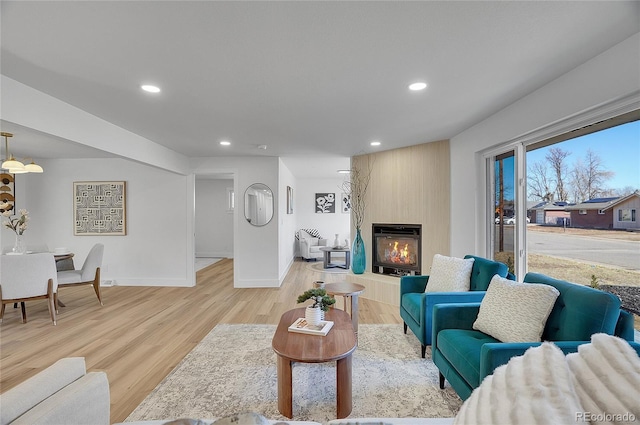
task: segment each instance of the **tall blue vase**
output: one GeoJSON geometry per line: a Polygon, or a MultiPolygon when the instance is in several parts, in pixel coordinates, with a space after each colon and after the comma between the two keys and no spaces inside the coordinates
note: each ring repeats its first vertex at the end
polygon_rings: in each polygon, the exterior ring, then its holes
{"type": "Polygon", "coordinates": [[[352,245],[351,256],[351,269],[354,274],[363,274],[366,268],[366,259],[365,246],[361,234],[360,228],[356,228],[356,236],[354,240],[352,245]]]}

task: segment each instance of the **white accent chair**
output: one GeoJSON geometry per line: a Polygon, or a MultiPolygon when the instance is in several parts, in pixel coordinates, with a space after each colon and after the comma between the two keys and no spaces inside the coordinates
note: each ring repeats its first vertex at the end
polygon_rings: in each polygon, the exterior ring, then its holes
{"type": "Polygon", "coordinates": [[[0,323],[3,319],[6,304],[21,302],[22,323],[27,323],[25,302],[36,299],[48,299],[48,306],[51,319],[56,326],[56,307],[58,283],[54,256],[50,253],[40,253],[38,254],[8,255],[0,255],[0,262],[2,273],[0,277],[0,297],[1,301],[0,314],[0,323]]]}
{"type": "Polygon", "coordinates": [[[299,248],[300,256],[307,261],[313,259],[323,258],[323,253],[319,248],[328,246],[328,240],[315,237],[304,230],[300,229],[298,233],[299,235],[299,248]]]}
{"type": "Polygon", "coordinates": [[[103,305],[100,289],[100,271],[104,249],[104,245],[100,243],[94,245],[88,254],[82,267],[80,270],[70,270],[60,271],[57,273],[58,285],[60,287],[67,287],[81,285],[92,285],[101,305],[103,305]]]}

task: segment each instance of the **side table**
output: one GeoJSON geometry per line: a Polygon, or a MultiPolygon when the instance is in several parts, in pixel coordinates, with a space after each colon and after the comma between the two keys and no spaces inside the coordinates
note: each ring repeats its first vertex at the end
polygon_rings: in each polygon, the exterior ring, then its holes
{"type": "Polygon", "coordinates": [[[323,253],[323,269],[336,268],[340,268],[348,270],[350,266],[350,248],[346,247],[344,248],[324,247],[319,248],[323,253]],[[345,253],[345,263],[343,264],[331,263],[331,253],[345,253]]]}
{"type": "Polygon", "coordinates": [[[327,283],[324,287],[328,295],[338,295],[343,297],[344,301],[344,310],[347,311],[347,298],[350,298],[350,310],[353,328],[357,336],[358,328],[358,297],[366,288],[362,285],[345,281],[343,282],[327,283]]]}

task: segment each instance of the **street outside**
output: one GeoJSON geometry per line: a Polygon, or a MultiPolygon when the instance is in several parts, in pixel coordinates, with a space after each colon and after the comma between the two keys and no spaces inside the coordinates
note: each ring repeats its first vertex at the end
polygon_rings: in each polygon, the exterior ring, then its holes
{"type": "MultiPolygon", "coordinates": [[[[631,271],[640,272],[640,232],[612,231],[607,230],[562,228],[533,225],[527,225],[527,254],[535,254],[574,260],[590,264],[618,268],[631,271]]],[[[504,251],[513,251],[513,225],[504,225],[504,251]]]]}
{"type": "Polygon", "coordinates": [[[628,234],[630,239],[636,235],[630,232],[610,231],[603,230],[599,235],[588,235],[572,233],[556,233],[537,231],[538,226],[527,226],[527,253],[545,255],[582,261],[591,264],[611,266],[634,271],[640,271],[640,241],[609,238],[605,233],[614,233],[618,236],[628,234]]]}

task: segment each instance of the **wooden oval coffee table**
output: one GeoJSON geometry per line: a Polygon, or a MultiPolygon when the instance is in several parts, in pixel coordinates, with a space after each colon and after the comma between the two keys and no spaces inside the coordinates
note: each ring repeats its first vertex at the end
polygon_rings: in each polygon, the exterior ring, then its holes
{"type": "Polygon", "coordinates": [[[352,408],[352,354],[356,348],[356,336],[353,329],[350,316],[344,311],[336,309],[329,309],[324,318],[335,323],[326,336],[302,334],[288,331],[288,327],[297,319],[305,316],[305,308],[299,308],[284,313],[281,318],[272,341],[272,346],[277,355],[278,397],[278,409],[281,414],[289,418],[293,418],[292,391],[292,366],[293,362],[318,363],[336,361],[337,365],[337,419],[346,418],[351,412],[352,408]]]}

